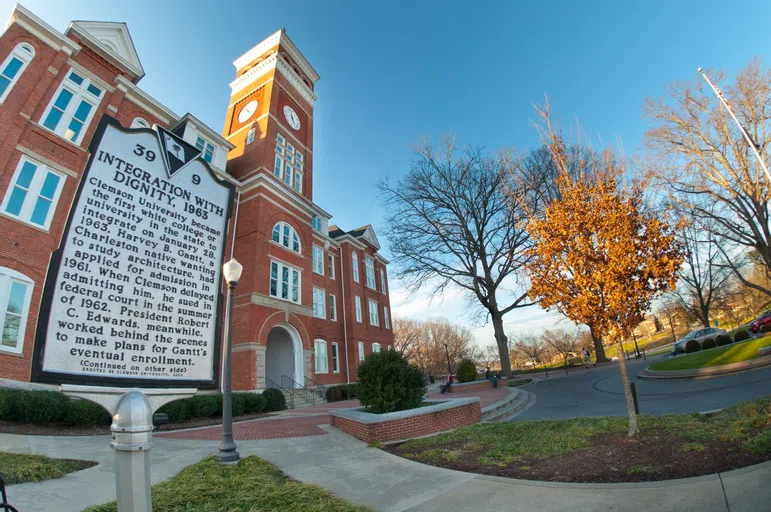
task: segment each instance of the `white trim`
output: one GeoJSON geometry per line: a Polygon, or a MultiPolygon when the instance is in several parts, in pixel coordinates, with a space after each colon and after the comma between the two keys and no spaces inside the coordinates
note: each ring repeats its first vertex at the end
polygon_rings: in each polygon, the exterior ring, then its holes
{"type": "Polygon", "coordinates": [[[65,33],[65,37],[73,33],[89,44],[90,47],[107,60],[116,65],[123,70],[131,72],[137,79],[137,81],[143,77],[145,73],[129,33],[127,24],[122,22],[106,22],[72,21],[65,33]],[[112,32],[119,35],[121,42],[128,54],[125,58],[98,39],[96,35],[89,31],[89,28],[103,30],[108,29],[112,32]]]}
{"type": "Polygon", "coordinates": [[[312,247],[312,268],[313,272],[319,275],[323,276],[325,275],[324,268],[326,265],[325,251],[324,251],[323,247],[313,244],[312,247]],[[317,253],[320,257],[320,259],[318,267],[320,267],[320,272],[317,266],[317,253]]]}
{"type": "Polygon", "coordinates": [[[212,143],[216,146],[224,147],[228,151],[235,149],[236,146],[228,141],[225,137],[215,131],[205,124],[191,113],[187,113],[170,128],[170,131],[173,131],[180,126],[186,123],[190,124],[195,128],[198,135],[212,143]]]}
{"type": "Polygon", "coordinates": [[[313,317],[315,318],[324,320],[327,316],[326,305],[326,291],[322,288],[317,287],[313,287],[313,300],[312,304],[313,310],[313,317]]]}
{"type": "Polygon", "coordinates": [[[340,363],[339,361],[340,357],[339,344],[336,342],[331,342],[331,346],[333,350],[331,352],[331,358],[333,363],[332,366],[332,373],[336,374],[340,374],[340,363]]]}
{"type": "Polygon", "coordinates": [[[368,299],[368,313],[369,325],[379,327],[379,303],[371,299],[368,299]],[[373,312],[375,317],[375,321],[373,323],[373,312]]]}
{"type": "Polygon", "coordinates": [[[359,363],[363,362],[365,358],[366,354],[365,353],[365,348],[364,343],[360,341],[360,342],[357,343],[358,353],[359,363]]]}
{"type": "Polygon", "coordinates": [[[373,342],[371,346],[372,350],[372,353],[377,353],[381,352],[382,347],[380,343],[374,342],[373,342]]]}
{"type": "Polygon", "coordinates": [[[94,84],[88,73],[81,73],[80,69],[72,67],[67,70],[39,120],[39,126],[69,142],[80,147],[100,105],[109,91],[104,89],[100,83],[94,84]],[[45,123],[61,94],[65,89],[72,95],[54,128],[46,127],[45,123]],[[82,121],[82,125],[75,139],[71,140],[65,136],[74,117],[83,101],[91,106],[86,118],[82,121]],[[101,92],[99,96],[94,95],[87,89],[92,85],[101,87],[101,92]],[[82,83],[78,84],[69,78],[73,73],[81,77],[82,83]]]}
{"type": "Polygon", "coordinates": [[[327,252],[327,264],[328,276],[330,280],[335,280],[335,255],[328,251],[327,252]]]}
{"type": "Polygon", "coordinates": [[[12,283],[15,281],[26,286],[25,294],[21,314],[16,347],[7,346],[0,344],[0,352],[3,352],[18,355],[23,353],[25,335],[32,293],[34,288],[34,281],[27,276],[15,270],[5,267],[0,267],[0,342],[2,341],[2,334],[5,326],[5,322],[12,283]]]}
{"type": "Polygon", "coordinates": [[[0,206],[3,215],[17,220],[23,223],[48,232],[67,176],[23,154],[20,158],[0,206]],[[52,197],[45,221],[43,225],[33,223],[31,219],[39,200],[41,190],[49,172],[58,177],[59,181],[52,197]],[[7,211],[11,197],[15,189],[18,178],[25,163],[28,163],[36,167],[34,174],[29,187],[26,191],[19,214],[15,214],[7,211]]]}
{"type": "Polygon", "coordinates": [[[302,305],[302,269],[284,262],[271,256],[269,261],[268,284],[268,296],[275,299],[295,304],[302,305]],[[286,300],[282,296],[282,287],[283,283],[282,276],[282,267],[286,268],[290,271],[288,285],[286,300]],[[298,274],[298,301],[292,300],[292,270],[298,274]],[[276,287],[276,295],[271,295],[272,266],[275,262],[277,266],[276,287]]]}
{"type": "Polygon", "coordinates": [[[352,251],[351,254],[352,276],[353,282],[359,283],[359,268],[358,255],[356,251],[352,251]]]}
{"type": "Polygon", "coordinates": [[[24,155],[28,156],[31,159],[40,162],[46,166],[67,175],[76,178],[80,177],[78,173],[59,164],[19,144],[15,149],[24,155]]]}
{"type": "Polygon", "coordinates": [[[285,49],[288,53],[313,83],[321,78],[315,70],[294,44],[283,29],[281,29],[272,34],[233,61],[233,65],[239,70],[275,46],[281,44],[282,49],[285,49]]]}
{"type": "Polygon", "coordinates": [[[384,321],[384,328],[390,330],[390,323],[389,310],[388,306],[383,305],[384,311],[383,315],[384,321]]]}
{"type": "MultiPolygon", "coordinates": [[[[303,387],[305,370],[304,361],[304,349],[301,335],[292,324],[285,322],[279,322],[270,329],[280,328],[284,329],[289,335],[293,345],[294,365],[294,374],[293,379],[297,386],[303,387]]],[[[270,332],[269,330],[268,335],[269,337],[270,332]]]]}
{"type": "Polygon", "coordinates": [[[337,303],[335,294],[329,293],[329,307],[330,305],[329,314],[329,321],[338,321],[337,312],[337,303]]]}
{"type": "Polygon", "coordinates": [[[363,323],[363,316],[362,310],[361,297],[357,295],[354,296],[355,310],[355,314],[356,322],[359,323],[363,323]]]}
{"type": "MultiPolygon", "coordinates": [[[[29,64],[35,58],[35,48],[29,43],[23,42],[18,44],[14,47],[0,66],[0,73],[3,72],[14,58],[20,61],[21,65],[14,76],[10,79],[7,87],[0,97],[0,104],[4,103],[5,100],[21,77],[29,64]],[[31,49],[31,53],[24,49],[25,46],[31,49]]],[[[3,78],[9,79],[4,76],[3,78]]]]}
{"type": "Polygon", "coordinates": [[[63,51],[69,55],[74,55],[80,52],[81,48],[77,43],[65,37],[65,36],[21,5],[16,4],[7,24],[7,28],[16,23],[30,33],[58,51],[63,51]]]}
{"type": "Polygon", "coordinates": [[[328,374],[329,372],[327,344],[326,340],[316,338],[314,341],[314,358],[315,374],[328,374]],[[319,369],[319,362],[323,362],[323,369],[319,369]],[[323,358],[322,360],[321,353],[320,347],[323,347],[323,358]]]}
{"type": "Polygon", "coordinates": [[[230,83],[231,91],[232,96],[254,83],[274,69],[280,71],[305,101],[312,107],[316,101],[317,97],[310,87],[305,84],[300,77],[279,53],[274,53],[263,60],[248,71],[230,83]]]}
{"type": "Polygon", "coordinates": [[[283,248],[291,251],[297,254],[302,254],[302,242],[295,228],[289,223],[285,221],[278,221],[273,227],[271,231],[270,241],[283,248]],[[279,235],[279,240],[277,241],[272,237],[278,227],[279,235]],[[288,239],[285,240],[285,233],[284,226],[289,227],[289,232],[288,239]],[[296,239],[298,243],[298,250],[293,249],[293,245],[294,239],[296,239]]]}
{"type": "Polygon", "coordinates": [[[124,92],[125,98],[157,118],[164,124],[169,125],[176,122],[179,118],[176,114],[122,75],[118,75],[114,80],[118,89],[124,92]]]}
{"type": "Polygon", "coordinates": [[[151,128],[150,124],[148,121],[141,117],[137,117],[132,120],[132,122],[130,126],[131,129],[140,128],[151,128]]]}

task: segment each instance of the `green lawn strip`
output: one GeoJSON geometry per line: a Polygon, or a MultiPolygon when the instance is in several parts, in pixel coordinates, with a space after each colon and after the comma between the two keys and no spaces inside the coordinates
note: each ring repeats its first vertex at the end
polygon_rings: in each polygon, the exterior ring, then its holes
{"type": "Polygon", "coordinates": [[[508,380],[508,387],[516,387],[523,386],[532,382],[532,378],[525,378],[521,379],[514,379],[508,380]]]}
{"type": "Polygon", "coordinates": [[[771,346],[771,335],[761,338],[747,341],[676,357],[659,362],[651,366],[650,369],[656,371],[668,371],[701,368],[706,367],[716,366],[748,360],[758,357],[758,349],[764,347],[771,346]]]}
{"type": "MultiPolygon", "coordinates": [[[[170,512],[174,511],[195,512],[274,511],[289,512],[338,512],[371,511],[369,507],[351,504],[316,485],[305,484],[289,478],[275,466],[255,456],[248,456],[235,465],[222,466],[212,456],[184,469],[174,477],[152,486],[152,507],[154,512],[170,512]]],[[[87,508],[84,512],[117,512],[116,502],[87,508]]]]}
{"type": "Polygon", "coordinates": [[[23,454],[0,452],[0,473],[4,476],[6,484],[13,484],[29,482],[39,482],[45,480],[59,478],[67,474],[94,466],[96,462],[89,461],[62,459],[52,459],[41,455],[23,454]]]}
{"type": "MultiPolygon", "coordinates": [[[[623,434],[627,428],[627,419],[623,417],[604,417],[505,423],[491,423],[474,425],[436,436],[408,441],[398,448],[406,457],[417,460],[435,460],[439,458],[451,462],[466,452],[480,452],[479,464],[507,466],[519,457],[527,456],[544,459],[588,448],[594,436],[601,433],[623,434]]],[[[645,437],[665,433],[683,440],[682,451],[697,451],[704,448],[702,443],[720,441],[740,442],[744,450],[760,454],[771,453],[771,425],[769,421],[771,410],[771,396],[729,408],[711,416],[695,414],[665,415],[659,417],[640,415],[640,424],[644,443],[645,437]]]]}

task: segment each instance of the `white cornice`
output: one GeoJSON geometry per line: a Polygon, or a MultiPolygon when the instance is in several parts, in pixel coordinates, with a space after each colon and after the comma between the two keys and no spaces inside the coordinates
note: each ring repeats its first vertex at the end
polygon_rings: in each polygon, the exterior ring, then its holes
{"type": "Polygon", "coordinates": [[[309,104],[313,105],[317,97],[313,92],[302,80],[292,67],[287,64],[283,57],[277,54],[273,54],[230,83],[231,91],[231,95],[233,95],[250,85],[274,69],[278,69],[284,75],[300,94],[309,104]]]}
{"type": "Polygon", "coordinates": [[[290,82],[298,91],[305,100],[313,107],[317,97],[311,88],[306,85],[297,73],[284,59],[280,54],[278,57],[278,69],[290,82]]]}
{"type": "Polygon", "coordinates": [[[351,235],[347,233],[339,236],[333,239],[339,243],[346,242],[350,243],[356,247],[361,250],[366,250],[366,245],[362,243],[357,239],[351,235]]]}
{"type": "Polygon", "coordinates": [[[238,71],[239,70],[263,54],[269,49],[279,44],[281,38],[282,30],[278,30],[256,45],[232,62],[238,71]]]}
{"type": "Polygon", "coordinates": [[[303,196],[287,190],[270,175],[268,169],[262,167],[257,169],[258,173],[245,181],[239,187],[242,194],[260,187],[264,187],[302,211],[307,212],[311,215],[315,214],[326,217],[328,220],[332,216],[320,207],[303,196]]]}
{"type": "Polygon", "coordinates": [[[67,35],[74,33],[84,41],[95,51],[104,58],[120,69],[130,72],[139,81],[144,75],[144,71],[140,64],[132,63],[108,48],[85,29],[76,22],[71,22],[65,34],[67,35]]]}
{"type": "Polygon", "coordinates": [[[12,12],[6,27],[9,27],[14,23],[18,24],[23,28],[44,42],[58,51],[63,51],[69,55],[75,55],[82,49],[79,45],[66,37],[22,6],[17,4],[12,12]]]}
{"type": "Polygon", "coordinates": [[[283,29],[277,31],[236,59],[233,63],[237,70],[239,70],[263,54],[269,49],[280,44],[309,78],[315,83],[320,77],[315,70],[294,44],[283,29]]]}
{"type": "Polygon", "coordinates": [[[309,62],[299,50],[285,32],[282,33],[281,42],[282,48],[285,48],[289,54],[302,70],[314,83],[320,79],[319,75],[309,62]]]}
{"type": "Polygon", "coordinates": [[[124,91],[126,98],[152,114],[160,120],[169,126],[176,122],[179,118],[175,113],[156,100],[128,79],[121,75],[117,75],[115,81],[118,89],[124,91]]]}

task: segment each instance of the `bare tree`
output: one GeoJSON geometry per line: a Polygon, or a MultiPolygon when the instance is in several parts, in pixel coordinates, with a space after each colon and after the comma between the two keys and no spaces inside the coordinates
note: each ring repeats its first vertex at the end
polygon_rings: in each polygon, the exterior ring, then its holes
{"type": "Polygon", "coordinates": [[[556,330],[545,330],[542,336],[543,342],[561,356],[564,366],[567,366],[569,358],[573,355],[578,352],[580,343],[581,333],[576,331],[571,332],[564,329],[558,329],[556,330]]]}
{"type": "MultiPolygon", "coordinates": [[[[648,145],[659,158],[655,165],[657,175],[666,186],[679,209],[688,213],[696,224],[709,229],[728,267],[747,286],[771,296],[771,286],[750,279],[746,274],[748,251],[754,251],[767,276],[771,276],[771,219],[768,206],[771,190],[757,159],[728,113],[708,87],[679,82],[668,89],[670,101],[648,100],[645,111],[648,117],[659,124],[647,133],[648,145]]],[[[724,93],[743,125],[758,145],[764,159],[769,143],[768,134],[771,130],[771,72],[762,68],[757,58],[737,74],[734,86],[724,86],[724,93]]],[[[718,83],[723,79],[722,73],[712,73],[718,83]]]]}
{"type": "Polygon", "coordinates": [[[517,337],[517,339],[514,344],[514,350],[519,353],[522,359],[533,363],[534,368],[541,362],[545,353],[545,348],[544,343],[541,337],[533,334],[525,334],[517,337]]]}
{"type": "MultiPolygon", "coordinates": [[[[431,287],[433,296],[439,296],[450,285],[465,291],[472,301],[492,322],[503,374],[511,375],[507,338],[503,326],[503,316],[513,310],[531,305],[527,298],[527,283],[521,271],[527,260],[524,252],[530,243],[524,227],[527,216],[524,208],[511,205],[507,198],[508,179],[512,171],[512,157],[505,153],[490,157],[478,149],[457,150],[453,137],[446,137],[437,148],[424,141],[415,148],[416,156],[407,175],[396,184],[384,179],[379,186],[387,213],[387,231],[397,273],[413,292],[425,286],[431,287]]],[[[514,185],[516,194],[528,197],[532,183],[522,180],[514,185]]]]}
{"type": "Polygon", "coordinates": [[[452,369],[457,368],[458,363],[464,358],[475,359],[476,355],[473,343],[473,334],[469,328],[457,324],[453,324],[446,319],[440,318],[421,321],[396,317],[393,325],[395,350],[402,352],[411,363],[417,365],[429,375],[440,375],[448,372],[448,364],[452,369]]]}
{"type": "Polygon", "coordinates": [[[424,324],[416,320],[407,318],[395,317],[393,323],[394,350],[400,352],[409,360],[413,360],[416,354],[420,353],[421,348],[425,345],[426,339],[424,324]]]}
{"type": "Polygon", "coordinates": [[[496,362],[498,362],[500,357],[498,348],[496,343],[490,343],[478,351],[478,355],[477,359],[483,366],[488,367],[494,367],[496,362]]]}

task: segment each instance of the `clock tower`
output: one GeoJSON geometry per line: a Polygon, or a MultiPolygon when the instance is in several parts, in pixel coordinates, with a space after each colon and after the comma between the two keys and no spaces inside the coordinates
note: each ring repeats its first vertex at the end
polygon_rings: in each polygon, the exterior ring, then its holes
{"type": "Polygon", "coordinates": [[[276,32],[235,60],[236,78],[231,84],[231,96],[223,131],[224,137],[236,147],[228,155],[227,171],[242,182],[260,174],[268,175],[286,191],[312,202],[313,136],[313,107],[316,97],[313,88],[319,76],[282,29],[276,32]]]}

